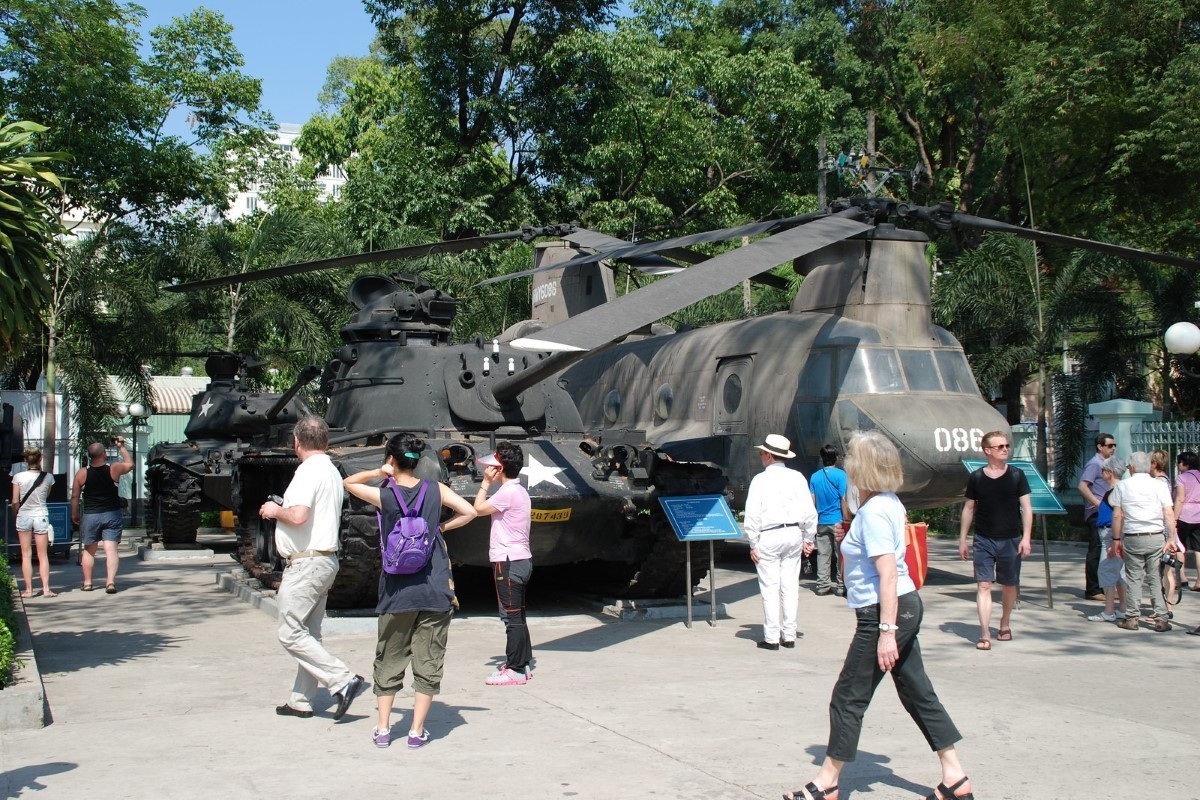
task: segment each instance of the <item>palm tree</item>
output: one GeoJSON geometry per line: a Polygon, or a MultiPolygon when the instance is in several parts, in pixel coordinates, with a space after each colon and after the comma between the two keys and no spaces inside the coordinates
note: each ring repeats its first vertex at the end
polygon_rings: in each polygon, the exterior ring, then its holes
{"type": "Polygon", "coordinates": [[[44,167],[47,162],[65,159],[65,154],[29,152],[31,138],[48,129],[35,123],[20,121],[0,127],[0,266],[5,277],[0,283],[0,343],[7,352],[13,349],[15,337],[36,327],[38,313],[48,298],[50,287],[44,272],[54,238],[62,231],[57,219],[46,202],[47,196],[62,189],[59,176],[44,167]]]}
{"type": "MultiPolygon", "coordinates": [[[[186,332],[189,346],[250,353],[270,348],[279,363],[289,367],[325,361],[337,340],[336,331],[346,316],[345,291],[348,279],[343,270],[306,273],[265,281],[249,281],[183,295],[171,295],[164,309],[186,332]]],[[[217,222],[186,231],[178,240],[165,246],[158,255],[158,277],[171,281],[240,274],[350,251],[348,243],[319,218],[286,208],[232,222],[217,222]]]]}
{"type": "MultiPolygon", "coordinates": [[[[1043,474],[1047,467],[1046,410],[1049,404],[1050,377],[1061,371],[1064,341],[1070,336],[1081,347],[1084,400],[1095,393],[1101,380],[1125,377],[1126,353],[1145,344],[1128,335],[1137,316],[1127,293],[1120,291],[1113,277],[1114,264],[1087,253],[1077,253],[1050,273],[1031,241],[1007,235],[987,234],[978,247],[959,256],[935,282],[932,303],[935,320],[955,333],[967,352],[978,382],[983,386],[999,386],[1005,400],[1010,424],[1020,423],[1020,389],[1035,376],[1039,379],[1039,415],[1037,423],[1037,462],[1043,474]],[[1103,350],[1088,346],[1089,342],[1103,344],[1103,350]]],[[[1059,451],[1067,456],[1074,451],[1071,443],[1060,441],[1059,451]]],[[[1066,463],[1059,458],[1056,469],[1066,463]]]]}

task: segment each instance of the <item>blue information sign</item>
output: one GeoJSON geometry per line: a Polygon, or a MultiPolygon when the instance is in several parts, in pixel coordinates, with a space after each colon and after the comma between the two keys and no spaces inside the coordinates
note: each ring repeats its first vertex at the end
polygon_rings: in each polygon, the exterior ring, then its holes
{"type": "MultiPolygon", "coordinates": [[[[1006,463],[1020,470],[1025,474],[1031,490],[1031,504],[1034,514],[1066,514],[1067,512],[1032,462],[1021,460],[1013,460],[1006,463]]],[[[970,460],[964,459],[962,463],[970,473],[987,465],[985,460],[970,460]]]]}
{"type": "Polygon", "coordinates": [[[681,541],[720,540],[742,538],[742,532],[724,496],[720,495],[690,495],[692,496],[660,497],[659,499],[677,537],[681,541]]]}
{"type": "Polygon", "coordinates": [[[69,503],[47,503],[48,519],[54,531],[49,544],[54,545],[66,544],[72,542],[72,529],[69,503]]]}

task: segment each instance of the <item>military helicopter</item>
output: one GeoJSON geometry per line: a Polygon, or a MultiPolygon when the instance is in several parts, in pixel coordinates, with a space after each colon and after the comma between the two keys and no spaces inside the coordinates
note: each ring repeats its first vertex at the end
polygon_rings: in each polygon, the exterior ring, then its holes
{"type": "MultiPolygon", "coordinates": [[[[772,432],[793,440],[799,469],[812,469],[824,442],[844,443],[855,430],[878,429],[897,442],[904,460],[905,484],[900,494],[911,509],[941,505],[960,497],[966,476],[960,460],[980,455],[982,434],[1007,424],[980,394],[959,343],[931,321],[925,234],[896,227],[895,219],[1005,231],[1037,240],[1169,263],[1195,262],[972,217],[942,206],[920,207],[877,198],[855,198],[811,214],[653,242],[631,243],[572,226],[552,226],[330,259],[167,288],[180,291],[362,263],[462,251],[512,239],[556,238],[538,247],[533,275],[533,320],[513,326],[491,342],[448,344],[455,300],[413,278],[363,276],[350,289],[355,316],[341,333],[345,343],[322,376],[335,454],[347,473],[379,462],[384,435],[401,430],[424,432],[440,456],[423,467],[467,495],[477,480],[472,457],[500,437],[518,439],[528,452],[525,476],[534,502],[533,556],[542,565],[594,562],[624,567],[625,590],[638,595],[678,593],[683,549],[671,541],[655,502],[661,494],[726,492],[738,507],[758,466],[753,445],[772,432]],[[748,279],[772,280],[769,270],[790,260],[804,279],[789,311],[674,333],[653,323],[688,305],[748,279]],[[605,263],[619,261],[666,277],[618,299],[605,263]],[[764,238],[711,259],[690,249],[693,245],[759,235],[764,238]]],[[[235,465],[247,514],[291,475],[287,454],[249,454],[235,465]]],[[[350,505],[344,526],[344,572],[359,572],[360,588],[378,567],[373,516],[350,505]]],[[[486,565],[486,527],[478,522],[448,540],[455,564],[486,565]]],[[[259,556],[269,557],[269,530],[258,526],[259,556]]]]}

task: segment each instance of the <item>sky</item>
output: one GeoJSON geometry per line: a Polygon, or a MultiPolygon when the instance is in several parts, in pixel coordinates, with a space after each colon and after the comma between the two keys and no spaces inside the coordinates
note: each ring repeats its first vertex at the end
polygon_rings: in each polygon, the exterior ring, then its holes
{"type": "Polygon", "coordinates": [[[136,0],[147,12],[143,25],[143,44],[148,41],[150,30],[202,6],[222,14],[233,27],[232,38],[245,59],[244,74],[263,80],[262,107],[272,113],[276,122],[302,124],[318,111],[317,96],[324,83],[328,65],[335,56],[365,56],[376,32],[360,0],[161,0],[136,0]]]}

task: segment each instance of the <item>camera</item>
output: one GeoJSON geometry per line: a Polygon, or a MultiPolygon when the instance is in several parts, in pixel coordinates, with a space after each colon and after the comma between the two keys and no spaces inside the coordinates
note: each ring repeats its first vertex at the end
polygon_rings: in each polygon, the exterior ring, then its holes
{"type": "Polygon", "coordinates": [[[1172,553],[1164,553],[1161,558],[1161,562],[1169,567],[1177,569],[1183,567],[1183,562],[1172,553]]]}

